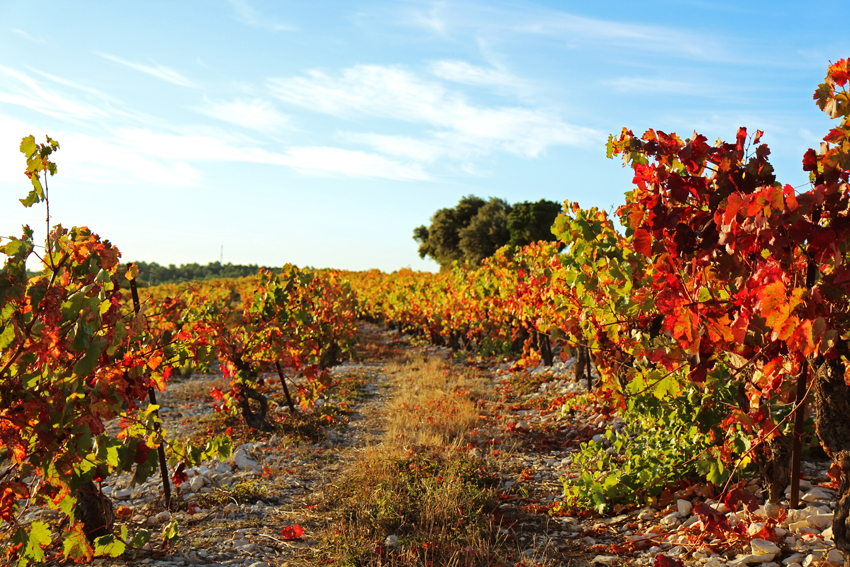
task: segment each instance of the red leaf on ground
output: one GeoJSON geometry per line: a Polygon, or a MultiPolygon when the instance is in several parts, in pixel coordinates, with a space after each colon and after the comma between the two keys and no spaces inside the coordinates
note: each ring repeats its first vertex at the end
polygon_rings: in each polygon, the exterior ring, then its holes
{"type": "Polygon", "coordinates": [[[682,561],[668,557],[664,555],[658,555],[655,560],[654,567],[683,567],[684,565],[682,561]]]}
{"type": "Polygon", "coordinates": [[[304,532],[303,528],[297,524],[294,524],[289,526],[284,527],[281,531],[281,535],[287,540],[300,539],[304,532]]]}
{"type": "Polygon", "coordinates": [[[729,510],[737,511],[739,502],[743,504],[748,512],[753,512],[758,508],[759,502],[756,497],[740,488],[735,488],[724,496],[723,501],[728,511],[729,510]]]}

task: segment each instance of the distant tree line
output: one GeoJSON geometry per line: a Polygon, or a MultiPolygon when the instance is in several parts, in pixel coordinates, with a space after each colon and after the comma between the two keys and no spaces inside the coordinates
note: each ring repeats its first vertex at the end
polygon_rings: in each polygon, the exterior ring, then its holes
{"type": "Polygon", "coordinates": [[[511,205],[502,199],[492,198],[487,201],[472,195],[461,198],[457,206],[438,210],[431,218],[431,224],[427,227],[423,225],[414,230],[413,238],[420,244],[418,252],[421,258],[430,257],[438,263],[442,269],[448,269],[455,260],[473,268],[479,267],[482,260],[492,255],[500,248],[506,245],[519,247],[538,241],[555,241],[551,228],[562,207],[559,203],[542,199],[536,202],[525,201],[511,205]]]}
{"type": "MultiPolygon", "coordinates": [[[[177,265],[171,264],[166,267],[153,262],[133,262],[139,267],[140,271],[138,278],[139,284],[145,286],[199,280],[207,280],[225,278],[237,278],[256,274],[261,267],[253,264],[247,265],[222,264],[219,262],[213,262],[206,265],[201,265],[196,263],[177,265]]],[[[268,268],[278,272],[280,268],[268,268]]]]}

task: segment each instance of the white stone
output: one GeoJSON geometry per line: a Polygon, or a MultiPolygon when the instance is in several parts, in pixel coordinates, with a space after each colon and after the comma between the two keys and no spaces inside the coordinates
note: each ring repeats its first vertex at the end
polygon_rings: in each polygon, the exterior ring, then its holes
{"type": "Polygon", "coordinates": [[[832,500],[835,495],[834,491],[824,489],[820,487],[814,487],[801,497],[801,500],[805,502],[812,502],[818,500],[832,500]]]}
{"type": "Polygon", "coordinates": [[[820,535],[826,540],[833,540],[834,537],[832,525],[823,530],[820,535]]]}
{"type": "Polygon", "coordinates": [[[398,536],[394,535],[389,535],[384,541],[384,545],[391,548],[396,548],[398,544],[398,536]]]}
{"type": "Polygon", "coordinates": [[[678,512],[673,512],[661,519],[661,524],[667,526],[672,526],[677,524],[679,520],[678,512]]]}
{"type": "Polygon", "coordinates": [[[768,562],[772,561],[775,556],[776,555],[772,553],[759,555],[755,554],[740,556],[736,561],[738,565],[744,564],[748,565],[768,563],[768,562]]]}
{"type": "Polygon", "coordinates": [[[753,555],[765,555],[769,554],[774,555],[780,553],[780,548],[774,543],[768,540],[758,538],[751,540],[751,547],[753,555]]]}
{"type": "Polygon", "coordinates": [[[800,530],[808,528],[808,522],[805,520],[799,520],[801,521],[796,521],[788,525],[788,529],[793,533],[799,533],[800,530]]]}
{"type": "Polygon", "coordinates": [[[844,561],[844,556],[842,552],[836,549],[831,549],[828,553],[826,557],[826,561],[828,564],[843,565],[844,561]]]}
{"type": "Polygon", "coordinates": [[[201,475],[196,475],[189,481],[188,486],[192,492],[198,492],[206,483],[205,478],[201,475]]]}
{"type": "Polygon", "coordinates": [[[593,564],[614,565],[619,565],[621,562],[621,557],[617,556],[598,555],[589,563],[593,564]]]}
{"type": "Polygon", "coordinates": [[[833,519],[833,514],[815,514],[807,517],[806,520],[809,527],[815,528],[819,530],[823,530],[832,525],[833,519]]]}
{"type": "Polygon", "coordinates": [[[132,490],[130,489],[123,489],[115,492],[115,498],[119,500],[123,500],[128,498],[132,495],[132,490]]]}
{"type": "Polygon", "coordinates": [[[235,466],[242,470],[257,471],[262,469],[257,461],[251,459],[243,452],[238,452],[233,454],[233,460],[235,466]]]}
{"type": "Polygon", "coordinates": [[[749,535],[754,535],[760,532],[764,528],[764,524],[760,522],[753,522],[748,526],[747,530],[749,535]]]}
{"type": "Polygon", "coordinates": [[[648,520],[653,519],[656,515],[656,510],[650,507],[642,509],[638,515],[638,520],[648,520]]]}
{"type": "Polygon", "coordinates": [[[678,499],[677,502],[677,506],[678,512],[681,517],[686,517],[690,515],[693,509],[693,505],[690,501],[682,499],[678,499]]]}
{"type": "Polygon", "coordinates": [[[682,525],[682,527],[687,528],[699,523],[700,519],[698,515],[691,515],[682,525]]]}
{"type": "Polygon", "coordinates": [[[785,565],[789,565],[792,563],[798,563],[806,557],[800,553],[796,553],[781,561],[785,565]]]}

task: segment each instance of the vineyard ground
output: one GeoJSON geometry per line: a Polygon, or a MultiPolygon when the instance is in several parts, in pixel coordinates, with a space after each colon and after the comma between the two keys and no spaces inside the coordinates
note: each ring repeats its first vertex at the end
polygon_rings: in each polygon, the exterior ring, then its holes
{"type": "MultiPolygon", "coordinates": [[[[572,565],[652,565],[659,552],[684,559],[686,564],[720,566],[751,551],[746,543],[728,548],[719,558],[702,553],[687,538],[699,526],[685,514],[678,516],[676,494],[657,508],[617,507],[612,516],[552,514],[562,494],[561,476],[569,473],[572,452],[583,442],[621,423],[618,417],[599,412],[592,404],[561,416],[563,396],[582,391],[561,365],[550,371],[510,374],[501,365],[454,361],[450,350],[412,343],[405,335],[371,326],[361,326],[357,360],[334,368],[335,383],[315,409],[292,416],[285,406],[279,380],[268,380],[277,431],[260,434],[214,411],[211,387],[227,388],[222,374],[197,375],[172,383],[160,399],[164,424],[171,437],[204,437],[230,431],[234,440],[235,454],[225,463],[212,462],[191,471],[178,490],[184,509],[173,514],[180,527],[180,538],[173,548],[162,549],[157,535],[137,558],[95,559],[94,565],[243,565],[247,567],[319,565],[572,565]]],[[[142,486],[128,486],[129,477],[108,479],[103,486],[112,499],[121,522],[157,533],[172,515],[164,510],[157,474],[142,486]]],[[[824,463],[804,463],[805,470],[824,500],[811,498],[811,517],[827,513],[830,493],[816,486],[824,463]]],[[[811,552],[825,560],[829,552],[828,537],[800,542],[800,564],[811,552]]],[[[798,549],[786,541],[781,554],[786,558],[798,549]]]]}

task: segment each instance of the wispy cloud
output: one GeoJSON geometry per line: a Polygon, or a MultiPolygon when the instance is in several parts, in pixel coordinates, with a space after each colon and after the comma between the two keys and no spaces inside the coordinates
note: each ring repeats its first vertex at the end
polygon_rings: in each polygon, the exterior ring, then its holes
{"type": "Polygon", "coordinates": [[[0,102],[24,107],[31,110],[54,117],[72,120],[86,120],[105,117],[108,113],[100,106],[76,100],[59,92],[55,89],[47,88],[34,78],[24,73],[8,68],[0,66],[0,74],[5,75],[11,80],[2,81],[3,87],[0,87],[0,102]]]}
{"type": "Polygon", "coordinates": [[[99,56],[111,61],[128,67],[140,72],[148,74],[162,80],[178,85],[186,87],[195,87],[196,85],[190,80],[177,71],[169,67],[153,62],[151,65],[131,62],[116,56],[110,54],[95,52],[99,56]]]}
{"type": "Polygon", "coordinates": [[[402,67],[371,65],[358,65],[344,70],[340,76],[332,77],[320,71],[311,71],[305,76],[271,79],[268,84],[273,94],[283,101],[319,112],[350,119],[360,116],[388,118],[410,123],[418,123],[430,128],[429,134],[433,139],[473,146],[483,151],[499,149],[528,157],[537,157],[550,145],[581,145],[592,139],[601,139],[601,134],[593,129],[566,123],[556,113],[542,109],[519,107],[486,107],[472,104],[463,95],[448,90],[438,82],[424,80],[414,73],[402,67]]]}
{"type": "Polygon", "coordinates": [[[277,111],[272,103],[259,99],[246,100],[238,99],[231,101],[213,101],[206,99],[204,105],[196,109],[206,115],[223,121],[259,131],[270,132],[291,127],[289,118],[277,111]]]}
{"type": "Polygon", "coordinates": [[[273,31],[292,31],[298,29],[288,24],[282,23],[277,20],[266,15],[262,15],[246,0],[227,0],[234,10],[237,21],[246,25],[266,29],[273,31]]]}
{"type": "Polygon", "coordinates": [[[440,35],[444,35],[447,30],[447,24],[441,13],[445,7],[445,2],[433,2],[427,11],[419,9],[415,9],[410,12],[405,19],[410,24],[440,35]]]}
{"type": "Polygon", "coordinates": [[[35,37],[23,30],[16,28],[11,28],[11,32],[16,34],[30,41],[37,43],[45,44],[48,42],[44,39],[35,37]]]}
{"type": "Polygon", "coordinates": [[[401,158],[411,159],[420,163],[431,163],[451,152],[446,144],[438,140],[424,140],[406,136],[388,135],[373,133],[339,132],[338,136],[343,140],[352,143],[370,146],[380,153],[401,158]]]}
{"type": "Polygon", "coordinates": [[[729,61],[740,57],[739,52],[728,42],[733,38],[722,38],[683,26],[666,26],[649,23],[619,21],[615,19],[585,17],[562,10],[530,6],[514,7],[505,4],[465,3],[448,3],[436,2],[404,4],[396,21],[403,25],[416,27],[455,39],[471,33],[477,37],[499,38],[501,42],[520,36],[537,35],[573,48],[600,50],[621,50],[625,48],[639,53],[662,53],[666,56],[700,60],[729,61]]]}
{"type": "Polygon", "coordinates": [[[469,85],[516,87],[522,87],[525,82],[515,76],[499,69],[476,66],[463,61],[438,61],[431,66],[431,73],[443,79],[469,85]]]}
{"type": "Polygon", "coordinates": [[[309,173],[322,173],[371,178],[382,178],[406,181],[427,180],[432,178],[417,164],[407,164],[398,162],[382,156],[363,152],[331,147],[304,147],[289,150],[278,158],[278,163],[309,173]]]}

